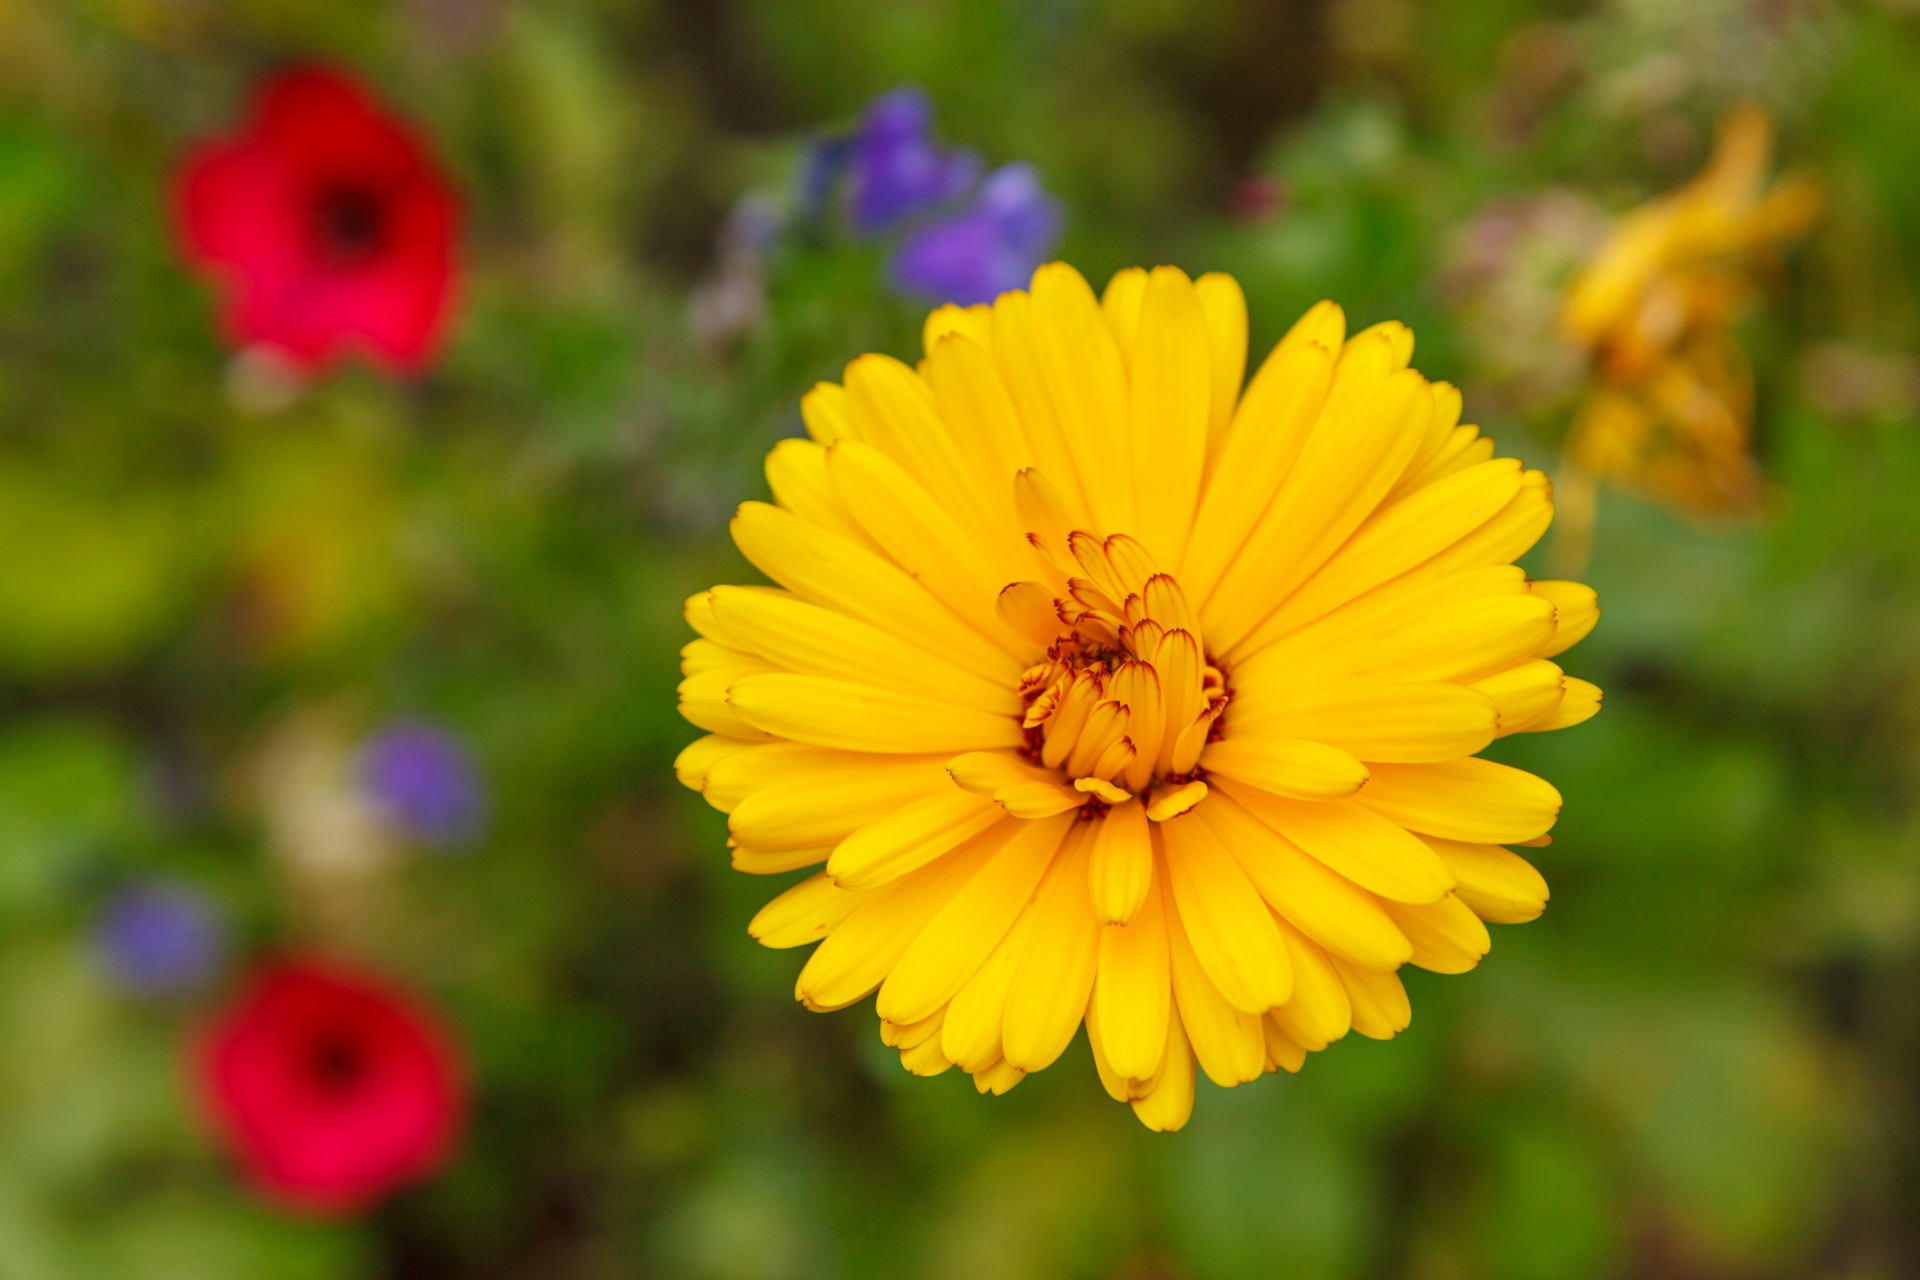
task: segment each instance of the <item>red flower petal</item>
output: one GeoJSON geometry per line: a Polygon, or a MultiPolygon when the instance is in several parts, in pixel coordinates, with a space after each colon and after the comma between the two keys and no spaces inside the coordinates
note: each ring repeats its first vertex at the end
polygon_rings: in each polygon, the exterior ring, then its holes
{"type": "Polygon", "coordinates": [[[417,369],[432,355],[442,335],[453,292],[459,216],[457,200],[419,138],[355,83],[331,71],[307,68],[284,73],[262,86],[248,126],[235,138],[201,145],[183,161],[176,183],[176,217],[186,255],[219,279],[226,295],[225,324],[235,343],[275,346],[304,368],[317,368],[347,349],[360,348],[397,371],[417,369]]]}
{"type": "Polygon", "coordinates": [[[322,1213],[352,1212],[441,1167],[465,1118],[465,1091],[458,1059],[449,1039],[422,1009],[376,980],[309,960],[290,960],[263,969],[209,1032],[197,1065],[199,1089],[208,1112],[260,1190],[289,1206],[322,1213]]]}

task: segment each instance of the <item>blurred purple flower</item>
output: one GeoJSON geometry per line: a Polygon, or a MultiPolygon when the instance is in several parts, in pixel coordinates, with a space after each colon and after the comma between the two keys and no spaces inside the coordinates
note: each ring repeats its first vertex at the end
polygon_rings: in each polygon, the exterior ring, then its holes
{"type": "Polygon", "coordinates": [[[855,233],[873,235],[917,213],[931,210],[964,197],[981,175],[981,161],[972,151],[940,149],[930,139],[931,109],[924,95],[915,89],[905,88],[886,94],[870,104],[853,139],[850,160],[853,184],[851,216],[855,233]]]}
{"type": "Polygon", "coordinates": [[[990,174],[966,211],[930,224],[908,237],[893,257],[891,268],[894,281],[901,290],[934,301],[970,305],[990,302],[1002,292],[1024,287],[1051,248],[1060,229],[1061,213],[1057,202],[1046,194],[1031,164],[1008,164],[990,174]]]}
{"type": "Polygon", "coordinates": [[[421,843],[442,848],[459,845],[477,836],[485,823],[487,803],[483,783],[464,745],[446,730],[420,720],[401,720],[390,723],[367,742],[360,752],[358,774],[361,785],[377,809],[402,832],[421,843]]]}
{"type": "Polygon", "coordinates": [[[206,982],[216,971],[225,953],[225,930],[216,908],[206,897],[188,885],[173,881],[149,881],[123,888],[107,904],[95,926],[94,941],[113,980],[122,988],[143,995],[165,995],[186,992],[206,982]]]}

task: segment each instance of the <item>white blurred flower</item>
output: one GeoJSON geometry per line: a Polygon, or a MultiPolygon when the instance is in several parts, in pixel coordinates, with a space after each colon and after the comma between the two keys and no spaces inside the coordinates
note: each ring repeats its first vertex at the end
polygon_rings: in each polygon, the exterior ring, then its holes
{"type": "Polygon", "coordinates": [[[299,878],[321,880],[358,880],[384,869],[396,857],[400,846],[381,814],[357,783],[350,740],[326,713],[308,710],[294,714],[272,733],[258,753],[255,773],[272,853],[299,878]]]}

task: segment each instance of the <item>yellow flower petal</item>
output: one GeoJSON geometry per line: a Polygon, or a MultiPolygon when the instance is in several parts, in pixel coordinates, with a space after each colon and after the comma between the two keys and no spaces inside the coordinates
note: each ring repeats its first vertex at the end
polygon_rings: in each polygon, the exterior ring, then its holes
{"type": "Polygon", "coordinates": [[[758,850],[735,845],[730,851],[730,866],[743,874],[770,875],[779,874],[823,863],[831,852],[830,848],[770,851],[758,850]]]}
{"type": "Polygon", "coordinates": [[[1090,527],[1091,516],[1079,475],[1068,452],[1065,434],[1042,368],[1032,297],[1024,291],[1009,291],[993,304],[991,351],[1002,382],[1017,407],[1035,467],[1055,484],[1068,527],[1090,527]]]}
{"type": "Polygon", "coordinates": [[[1443,552],[1498,514],[1520,490],[1522,469],[1514,459],[1497,459],[1466,470],[1383,507],[1366,520],[1335,556],[1295,592],[1248,644],[1249,650],[1259,648],[1261,637],[1286,635],[1443,552]]]}
{"type": "Polygon", "coordinates": [[[1049,818],[1082,807],[1090,801],[1091,796],[1073,787],[1038,781],[1028,781],[1010,784],[995,791],[993,799],[1013,816],[1033,820],[1049,818]]]}
{"type": "Polygon", "coordinates": [[[1018,682],[1020,661],[963,622],[902,570],[861,546],[768,504],[743,503],[731,524],[735,543],[757,568],[801,598],[852,616],[915,646],[937,650],[943,658],[1002,686],[1018,682]]]}
{"type": "Polygon", "coordinates": [[[1178,907],[1178,892],[1170,897],[1167,924],[1172,985],[1180,1019],[1202,1068],[1216,1084],[1227,1087],[1259,1078],[1264,1068],[1264,1037],[1260,1027],[1260,1015],[1238,1008],[1220,992],[1198,957],[1178,907]]]}
{"type": "Polygon", "coordinates": [[[932,388],[939,417],[948,425],[955,440],[969,442],[961,461],[972,473],[971,493],[981,510],[991,540],[985,547],[998,565],[1025,564],[1020,542],[1026,530],[1019,526],[1008,478],[1035,464],[1035,457],[1014,402],[991,354],[991,320],[989,315],[980,334],[952,334],[931,349],[924,367],[925,380],[932,388]]]}
{"type": "Polygon", "coordinates": [[[782,893],[761,908],[748,925],[748,934],[770,948],[785,949],[818,941],[849,916],[868,897],[867,893],[843,889],[823,873],[815,875],[782,893]]]}
{"type": "Polygon", "coordinates": [[[1089,1048],[1095,1063],[1098,1077],[1109,1096],[1116,1102],[1128,1102],[1131,1098],[1131,1086],[1129,1080],[1119,1074],[1109,1062],[1103,1029],[1098,1016],[1098,1001],[1089,1004],[1085,1019],[1089,1048]]]}
{"type": "Polygon", "coordinates": [[[944,1007],[928,1017],[912,1024],[899,1024],[880,1019],[879,1024],[880,1041],[886,1046],[899,1049],[910,1049],[940,1034],[946,1011],[944,1007]]]}
{"type": "Polygon", "coordinates": [[[1542,472],[1523,472],[1521,488],[1499,512],[1430,562],[1440,570],[1454,572],[1485,566],[1508,564],[1522,556],[1535,545],[1551,523],[1553,515],[1550,483],[1542,472]]]}
{"type": "Polygon", "coordinates": [[[1434,382],[1430,388],[1434,401],[1434,411],[1426,435],[1408,465],[1406,472],[1383,501],[1383,508],[1392,506],[1408,495],[1424,487],[1439,476],[1428,477],[1433,464],[1449,447],[1458,424],[1464,401],[1458,389],[1446,382],[1434,382]]]}
{"type": "MultiPolygon", "coordinates": [[[[937,522],[958,522],[953,536],[973,554],[1009,567],[1019,561],[1018,549],[1004,541],[1010,530],[996,527],[994,517],[1005,512],[1004,494],[982,491],[979,471],[969,460],[970,449],[962,449],[940,414],[935,392],[918,373],[890,357],[866,354],[850,363],[846,372],[849,408],[860,440],[897,466],[913,488],[927,493],[940,510],[928,514],[937,522]]],[[[847,491],[836,481],[836,493],[896,562],[904,552],[877,530],[868,516],[848,501],[847,491]]]]}
{"type": "Polygon", "coordinates": [[[1536,580],[1530,584],[1532,592],[1551,601],[1556,609],[1556,630],[1552,639],[1538,656],[1552,657],[1570,648],[1588,635],[1598,622],[1600,614],[1596,592],[1585,584],[1555,580],[1536,580]]]}
{"type": "Polygon", "coordinates": [[[1020,745],[1022,737],[1018,721],[1010,716],[956,706],[890,690],[820,677],[791,674],[770,674],[736,680],[727,688],[727,706],[742,720],[757,729],[789,739],[845,750],[884,753],[962,752],[1020,745]]]}
{"type": "Polygon", "coordinates": [[[779,670],[777,664],[768,663],[754,655],[702,638],[689,643],[681,648],[681,668],[683,675],[689,677],[724,670],[735,676],[779,670]]]}
{"type": "Polygon", "coordinates": [[[1291,590],[1322,565],[1373,509],[1401,473],[1432,415],[1432,399],[1425,380],[1411,370],[1393,374],[1347,416],[1336,416],[1332,403],[1340,387],[1329,393],[1329,405],[1265,515],[1199,611],[1210,647],[1232,658],[1241,642],[1291,590]]]}
{"type": "MultiPolygon", "coordinates": [[[[1140,305],[1138,345],[1132,362],[1131,395],[1133,484],[1135,508],[1134,534],[1162,564],[1178,564],[1184,554],[1199,495],[1206,455],[1213,389],[1213,356],[1204,309],[1193,283],[1179,268],[1162,266],[1153,270],[1140,305]]],[[[1117,532],[1127,527],[1115,524],[1109,531],[1117,532]]]]}
{"type": "MultiPolygon", "coordinates": [[[[1230,721],[1232,737],[1210,747],[1212,753],[1243,736],[1251,740],[1308,739],[1335,748],[1357,762],[1413,762],[1447,760],[1480,751],[1493,739],[1498,721],[1495,704],[1485,691],[1442,682],[1420,682],[1353,687],[1305,697],[1292,705],[1271,704],[1263,715],[1235,714],[1230,721]]],[[[1244,777],[1254,785],[1262,785],[1256,778],[1244,777]]]]}
{"type": "Polygon", "coordinates": [[[866,824],[880,820],[915,800],[950,789],[950,782],[938,765],[919,759],[905,759],[890,767],[825,768],[800,774],[757,789],[735,806],[729,817],[729,831],[741,845],[768,851],[832,846],[866,824]]]}
{"type": "MultiPolygon", "coordinates": [[[[1498,715],[1499,737],[1521,731],[1543,719],[1559,705],[1564,695],[1564,674],[1558,666],[1544,660],[1533,660],[1475,682],[1473,687],[1494,702],[1498,715]]],[[[1428,760],[1448,758],[1437,756],[1428,760]]]]}
{"type": "Polygon", "coordinates": [[[901,1051],[902,1065],[912,1074],[923,1077],[936,1076],[951,1068],[953,1064],[941,1053],[941,1041],[936,1036],[913,1047],[901,1051]]]}
{"type": "Polygon", "coordinates": [[[1598,713],[1602,704],[1602,691],[1590,682],[1567,676],[1564,680],[1565,691],[1562,698],[1553,711],[1539,721],[1527,726],[1523,732],[1544,732],[1573,726],[1582,723],[1598,713]]]}
{"type": "MultiPolygon", "coordinates": [[[[1434,606],[1418,612],[1409,610],[1396,630],[1350,638],[1345,644],[1320,634],[1320,623],[1258,654],[1260,672],[1294,666],[1296,688],[1336,684],[1475,680],[1529,659],[1554,629],[1549,602],[1527,594],[1489,596],[1447,605],[1436,600],[1434,606]]],[[[1236,680],[1254,686],[1256,666],[1251,660],[1236,672],[1236,680]]]]}
{"type": "Polygon", "coordinates": [[[1209,790],[1204,782],[1195,779],[1161,795],[1148,804],[1144,815],[1153,823],[1165,823],[1190,811],[1206,798],[1209,790]]]}
{"type": "Polygon", "coordinates": [[[1080,823],[1049,870],[1032,902],[1033,930],[1018,966],[1007,1000],[1003,1030],[1003,1054],[1007,1061],[1031,1073],[1051,1065],[1065,1050],[1082,1020],[1093,988],[1099,953],[1100,926],[1094,918],[1086,889],[1091,838],[1088,828],[1080,823]]]}
{"type": "Polygon", "coordinates": [[[996,1097],[1004,1095],[1023,1079],[1026,1073],[1002,1059],[981,1071],[973,1073],[977,1091],[982,1094],[991,1093],[996,1097]]]}
{"type": "Polygon", "coordinates": [[[1131,372],[1142,307],[1147,292],[1148,272],[1141,267],[1126,267],[1113,274],[1101,295],[1100,304],[1104,318],[1125,363],[1131,372]]]}
{"type": "Polygon", "coordinates": [[[827,447],[811,440],[788,439],[779,442],[767,456],[765,471],[777,506],[811,524],[828,530],[878,555],[885,555],[884,550],[853,518],[833,490],[827,471],[827,447]]]}
{"type": "Polygon", "coordinates": [[[1136,528],[1126,375],[1118,348],[1086,280],[1072,267],[1057,262],[1042,266],[1034,275],[1031,288],[1033,331],[1040,367],[1074,471],[1089,502],[1089,514],[1103,532],[1136,528]]]}
{"type": "MultiPolygon", "coordinates": [[[[826,471],[841,502],[878,545],[945,605],[996,644],[1022,659],[1037,655],[1031,642],[1007,630],[994,609],[1000,589],[1024,567],[1019,560],[1002,556],[1000,566],[981,554],[963,528],[923,486],[879,449],[850,439],[829,448],[826,471]]],[[[977,528],[984,522],[978,515],[971,523],[977,528]]]]}
{"type": "Polygon", "coordinates": [[[1307,1050],[1290,1036],[1282,1027],[1277,1018],[1278,1011],[1271,1011],[1262,1020],[1262,1027],[1267,1071],[1283,1069],[1297,1074],[1304,1064],[1307,1050]]]}
{"type": "Polygon", "coordinates": [[[930,358],[940,343],[940,339],[950,334],[961,334],[983,347],[990,341],[991,323],[991,308],[984,304],[962,307],[955,304],[946,304],[931,311],[923,325],[923,352],[930,358]]]}
{"type": "Polygon", "coordinates": [[[1248,347],[1248,312],[1244,293],[1234,277],[1213,271],[1198,278],[1194,284],[1204,315],[1210,350],[1211,384],[1207,459],[1217,459],[1238,402],[1245,375],[1248,347]]]}
{"type": "Polygon", "coordinates": [[[1184,1127],[1191,1115],[1194,1100],[1195,1082],[1194,1058],[1181,1020],[1176,1011],[1168,1020],[1168,1038],[1161,1069],[1148,1088],[1133,1099],[1132,1108],[1137,1119],[1154,1132],[1174,1132],[1184,1127]]]}
{"type": "Polygon", "coordinates": [[[1541,915],[1549,897],[1548,884],[1537,870],[1523,858],[1498,845],[1466,843],[1425,836],[1426,842],[1440,855],[1460,880],[1455,894],[1484,921],[1506,924],[1523,923],[1541,915]]]}
{"type": "MultiPolygon", "coordinates": [[[[1304,802],[1282,798],[1231,779],[1220,779],[1220,786],[1239,804],[1312,857],[1371,893],[1399,901],[1434,902],[1454,887],[1454,878],[1440,859],[1406,829],[1355,800],[1304,802]]],[[[1381,770],[1429,768],[1433,766],[1379,766],[1360,796],[1370,796],[1381,770]]]]}
{"type": "Polygon", "coordinates": [[[886,818],[862,827],[841,841],[828,860],[827,873],[847,890],[874,888],[914,870],[1006,819],[1006,812],[992,802],[962,791],[949,789],[912,802],[886,818]]]}
{"type": "Polygon", "coordinates": [[[683,613],[690,627],[701,636],[731,647],[738,647],[713,617],[711,611],[711,591],[702,591],[691,596],[685,601],[683,613]]]}
{"type": "Polygon", "coordinates": [[[1430,971],[1446,974],[1464,973],[1474,968],[1490,949],[1490,938],[1484,924],[1456,894],[1450,894],[1434,904],[1413,905],[1383,901],[1382,905],[1413,945],[1412,963],[1430,971]]]}
{"type": "Polygon", "coordinates": [[[1003,1061],[1002,1036],[1007,996],[1034,925],[1033,911],[1030,905],[983,965],[968,979],[948,1005],[942,1032],[943,1053],[971,1074],[987,1071],[1003,1061]]]}
{"type": "Polygon", "coordinates": [[[1178,577],[1195,599],[1205,599],[1246,542],[1283,479],[1298,458],[1320,414],[1332,378],[1333,358],[1327,347],[1312,341],[1290,346],[1283,342],[1263,367],[1239,405],[1210,474],[1178,577]]]}
{"type": "Polygon", "coordinates": [[[1096,918],[1104,924],[1124,924],[1134,919],[1149,894],[1154,862],[1146,808],[1142,802],[1135,800],[1112,807],[1101,819],[1092,845],[1089,868],[1089,895],[1096,918]]]}
{"type": "Polygon", "coordinates": [[[1411,947],[1374,897],[1300,849],[1223,793],[1198,811],[1238,861],[1269,906],[1285,920],[1322,947],[1360,966],[1379,971],[1393,971],[1411,958],[1411,947]]]}
{"type": "Polygon", "coordinates": [[[1014,751],[962,753],[946,762],[947,771],[957,785],[968,792],[991,799],[996,792],[1006,787],[1033,781],[1057,783],[1059,776],[1052,771],[1031,765],[1014,751]]]}
{"type": "Polygon", "coordinates": [[[1108,805],[1122,805],[1133,799],[1132,794],[1096,776],[1077,778],[1072,785],[1076,791],[1085,793],[1108,805]]]}
{"type": "Polygon", "coordinates": [[[1412,330],[1402,322],[1395,320],[1381,321],[1358,333],[1348,340],[1347,346],[1350,350],[1371,338],[1384,339],[1389,352],[1390,368],[1403,370],[1410,363],[1415,346],[1415,336],[1412,330]]]}
{"type": "Polygon", "coordinates": [[[1407,368],[1408,360],[1400,351],[1394,334],[1377,325],[1350,336],[1336,353],[1335,379],[1329,395],[1326,417],[1338,422],[1352,415],[1359,405],[1375,394],[1390,376],[1407,368]]]}
{"type": "MultiPolygon", "coordinates": [[[[1551,624],[1538,599],[1530,596],[1524,572],[1516,566],[1489,566],[1466,572],[1444,572],[1429,562],[1372,590],[1292,633],[1267,639],[1267,626],[1248,641],[1248,655],[1231,665],[1235,716],[1248,714],[1249,700],[1296,701],[1301,690],[1316,689],[1363,664],[1352,655],[1357,646],[1386,644],[1404,652],[1434,625],[1445,627],[1458,612],[1495,598],[1522,600],[1527,634],[1500,638],[1496,647],[1504,653],[1517,644],[1534,643],[1551,624]]],[[[1532,656],[1531,650],[1522,652],[1505,666],[1532,656]]]]}
{"type": "Polygon", "coordinates": [[[1166,1046],[1166,1026],[1171,999],[1168,927],[1160,879],[1148,865],[1149,879],[1140,907],[1126,924],[1106,924],[1100,931],[1097,980],[1089,1013],[1089,1026],[1097,1009],[1106,1063],[1122,1078],[1148,1080],[1158,1071],[1166,1046]]]}
{"type": "Polygon", "coordinates": [[[1351,1025],[1351,1003],[1345,987],[1326,952],[1298,930],[1281,920],[1280,928],[1294,972],[1294,995],[1288,1002],[1265,1015],[1305,1050],[1318,1051],[1346,1035],[1351,1025]]]}
{"type": "Polygon", "coordinates": [[[823,446],[854,435],[849,417],[845,389],[837,384],[823,382],[815,384],[801,399],[801,408],[803,421],[812,439],[823,446]]]}
{"type": "Polygon", "coordinates": [[[1493,454],[1493,440],[1482,435],[1476,425],[1453,426],[1438,452],[1416,471],[1411,471],[1398,488],[1401,496],[1492,460],[1493,454]]]}
{"type": "Polygon", "coordinates": [[[793,742],[777,741],[746,745],[748,749],[731,753],[708,768],[703,790],[708,802],[721,811],[732,814],[750,795],[780,783],[798,781],[830,781],[910,774],[934,789],[930,767],[940,764],[938,756],[914,758],[842,751],[793,742]]]}
{"type": "Polygon", "coordinates": [[[796,980],[795,997],[814,1010],[839,1009],[855,1003],[876,989],[926,926],[1000,849],[990,832],[915,872],[874,891],[845,921],[841,922],[815,950],[796,980]]]}
{"type": "Polygon", "coordinates": [[[1201,764],[1207,771],[1233,778],[1272,793],[1302,800],[1329,800],[1354,794],[1368,778],[1367,768],[1346,751],[1314,741],[1263,736],[1255,738],[1230,738],[1209,743],[1200,756],[1201,764]]]}
{"type": "Polygon", "coordinates": [[[753,726],[739,716],[727,702],[727,693],[735,673],[731,668],[707,671],[680,681],[677,691],[679,698],[678,709],[681,715],[696,726],[725,737],[752,742],[771,742],[774,736],[753,726]]]}
{"type": "Polygon", "coordinates": [[[1393,821],[1425,834],[1469,842],[1512,843],[1531,839],[1547,832],[1556,821],[1562,802],[1559,792],[1536,775],[1495,762],[1472,758],[1443,763],[1379,766],[1357,802],[1393,821]]]}
{"type": "Polygon", "coordinates": [[[949,1000],[993,952],[1026,905],[1061,844],[1073,820],[1065,815],[1021,825],[987,865],[949,900],[900,958],[881,988],[877,1009],[881,1016],[897,1022],[914,1022],[949,1000]]]}
{"type": "Polygon", "coordinates": [[[709,770],[718,762],[751,746],[750,742],[715,734],[708,734],[690,744],[677,755],[674,764],[677,779],[685,786],[695,790],[703,790],[709,770]]]}
{"type": "Polygon", "coordinates": [[[1203,821],[1190,814],[1156,826],[1164,842],[1168,880],[1172,892],[1169,928],[1181,923],[1203,968],[1223,997],[1236,1008],[1254,1015],[1285,1002],[1291,994],[1291,970],[1272,915],[1238,863],[1203,821]]]}
{"type": "Polygon", "coordinates": [[[721,586],[711,592],[714,615],[748,649],[787,671],[865,684],[984,711],[1018,716],[1022,709],[1014,691],[955,666],[927,650],[905,644],[874,627],[836,611],[805,602],[796,596],[751,588],[721,586]]]}
{"type": "Polygon", "coordinates": [[[1336,956],[1330,958],[1348,993],[1350,1001],[1352,1029],[1371,1039],[1388,1040],[1411,1024],[1411,1007],[1400,979],[1394,973],[1379,973],[1353,966],[1336,956]]]}

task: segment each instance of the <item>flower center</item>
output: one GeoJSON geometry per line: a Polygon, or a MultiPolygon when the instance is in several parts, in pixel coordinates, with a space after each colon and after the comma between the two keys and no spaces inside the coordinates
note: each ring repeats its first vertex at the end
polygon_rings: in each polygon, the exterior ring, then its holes
{"type": "Polygon", "coordinates": [[[369,1064],[363,1046],[354,1039],[340,1033],[328,1033],[317,1037],[309,1047],[306,1064],[310,1077],[321,1093],[337,1096],[349,1093],[364,1080],[369,1064]]]}
{"type": "Polygon", "coordinates": [[[388,228],[387,205],[378,192],[366,186],[343,184],[323,189],[315,199],[312,211],[315,232],[322,257],[333,267],[360,266],[379,254],[385,244],[388,228]]]}
{"type": "Polygon", "coordinates": [[[1065,591],[1053,604],[1064,628],[1042,661],[1024,673],[1020,683],[1029,758],[1047,767],[1062,769],[1069,781],[1097,780],[1082,787],[1111,803],[1168,783],[1186,783],[1229,700],[1222,671],[1205,656],[1198,619],[1174,577],[1158,571],[1140,543],[1124,534],[1102,540],[1076,531],[1067,540],[1081,574],[1064,573],[1065,591]]]}

